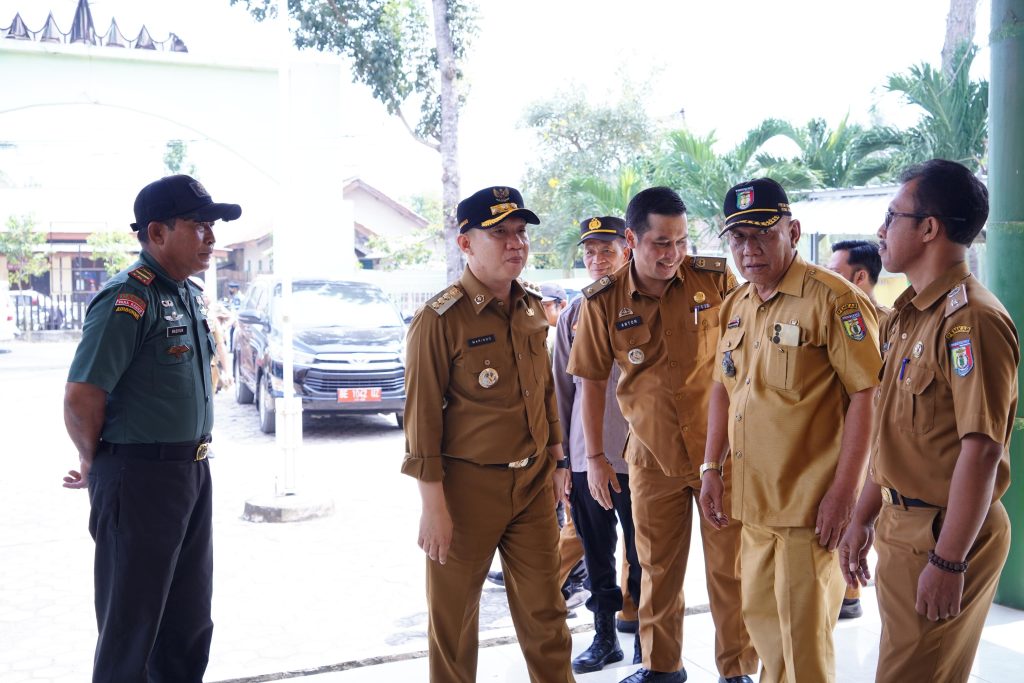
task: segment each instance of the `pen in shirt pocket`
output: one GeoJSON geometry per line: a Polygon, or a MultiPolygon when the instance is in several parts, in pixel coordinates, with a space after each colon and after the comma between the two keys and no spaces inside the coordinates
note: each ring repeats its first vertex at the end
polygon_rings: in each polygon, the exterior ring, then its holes
{"type": "Polygon", "coordinates": [[[905,369],[909,361],[909,357],[904,357],[901,362],[898,380],[902,381],[904,377],[905,369]]]}

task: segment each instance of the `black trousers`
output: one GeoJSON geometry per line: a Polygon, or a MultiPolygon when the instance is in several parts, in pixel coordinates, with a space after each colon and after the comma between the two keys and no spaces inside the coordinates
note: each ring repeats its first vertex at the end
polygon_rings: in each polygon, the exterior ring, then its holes
{"type": "Polygon", "coordinates": [[[641,569],[636,551],[628,474],[616,474],[622,493],[611,491],[613,510],[604,510],[590,494],[585,472],[572,472],[571,510],[577,533],[583,545],[585,562],[587,567],[591,596],[585,605],[593,612],[617,612],[623,608],[622,593],[617,581],[617,569],[614,557],[618,540],[616,529],[617,520],[622,527],[627,561],[629,565],[627,588],[634,604],[640,605],[641,569]]]}
{"type": "Polygon", "coordinates": [[[96,545],[94,575],[98,638],[94,661],[93,683],[201,683],[208,661],[213,625],[211,617],[212,579],[212,491],[208,461],[152,461],[102,452],[98,454],[89,475],[90,514],[89,529],[96,545]]]}

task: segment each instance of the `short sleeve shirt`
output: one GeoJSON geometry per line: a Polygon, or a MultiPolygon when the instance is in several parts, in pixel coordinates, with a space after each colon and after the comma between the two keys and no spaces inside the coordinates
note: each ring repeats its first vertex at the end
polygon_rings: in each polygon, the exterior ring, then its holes
{"type": "Polygon", "coordinates": [[[208,322],[200,288],[189,280],[175,282],[151,255],[144,251],[136,263],[110,279],[91,303],[86,313],[81,340],[70,368],[68,381],[96,385],[108,394],[101,439],[111,443],[175,443],[194,442],[210,434],[213,427],[213,416],[210,362],[215,352],[215,342],[208,322]]]}
{"type": "MultiPolygon", "coordinates": [[[[580,312],[584,297],[579,295],[560,316],[558,320],[553,355],[553,373],[561,427],[563,434],[563,451],[570,461],[571,469],[575,472],[588,472],[587,455],[582,420],[582,380],[566,370],[572,346],[576,336],[580,312]]],[[[618,366],[613,364],[607,388],[602,428],[603,446],[606,458],[617,474],[628,474],[628,467],[623,456],[628,430],[628,426],[616,399],[615,392],[620,374],[618,366]]]]}
{"type": "Polygon", "coordinates": [[[707,411],[720,306],[735,280],[722,259],[687,256],[660,299],[640,291],[631,262],[609,277],[612,282],[584,301],[567,371],[584,379],[607,380],[614,362],[622,372],[616,387],[620,409],[631,427],[625,456],[628,462],[643,467],[661,469],[667,476],[692,477],[694,482],[703,459],[707,424],[707,411]]]}
{"type": "Polygon", "coordinates": [[[722,307],[714,380],[722,383],[729,394],[728,432],[731,452],[733,515],[737,519],[767,526],[813,526],[818,505],[835,476],[849,396],[876,385],[881,364],[874,307],[861,291],[831,271],[808,264],[797,255],[771,298],[763,302],[750,282],[735,290],[722,307]]]}
{"type": "Polygon", "coordinates": [[[443,477],[442,455],[482,464],[501,464],[543,454],[547,446],[562,443],[547,345],[548,326],[538,294],[514,281],[510,311],[467,268],[460,280],[417,313],[409,329],[407,346],[405,423],[407,450],[401,472],[424,481],[440,481],[443,477]]]}
{"type": "Polygon", "coordinates": [[[950,482],[960,454],[962,438],[975,432],[1004,445],[1003,456],[998,465],[993,500],[999,499],[1009,486],[1009,442],[1018,399],[1017,370],[1020,355],[1016,329],[1004,306],[960,263],[918,293],[909,287],[898,299],[883,342],[884,362],[881,385],[876,393],[874,441],[872,450],[873,480],[881,485],[895,489],[902,495],[944,507],[948,504],[950,482]]]}

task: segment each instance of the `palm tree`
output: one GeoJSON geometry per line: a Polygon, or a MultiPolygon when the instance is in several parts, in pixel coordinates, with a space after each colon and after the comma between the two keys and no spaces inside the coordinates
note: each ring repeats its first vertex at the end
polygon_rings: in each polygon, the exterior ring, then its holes
{"type": "Polygon", "coordinates": [[[817,182],[813,173],[798,163],[785,162],[765,156],[757,157],[758,153],[768,141],[780,135],[791,137],[793,129],[789,123],[775,119],[767,119],[754,129],[735,147],[724,154],[719,154],[713,149],[717,139],[713,131],[703,136],[698,136],[685,129],[673,131],[667,135],[667,149],[655,162],[657,182],[673,187],[681,193],[688,206],[688,215],[694,220],[691,225],[698,238],[719,230],[724,224],[722,203],[729,188],[746,179],[766,175],[772,177],[789,190],[811,189],[817,182]],[[763,161],[771,161],[767,167],[763,161]]]}
{"type": "Polygon", "coordinates": [[[971,81],[969,74],[978,47],[964,44],[957,52],[956,67],[951,78],[926,63],[912,66],[906,74],[890,74],[887,85],[888,91],[901,93],[906,101],[921,108],[924,114],[917,125],[904,133],[904,151],[898,160],[901,167],[933,158],[943,158],[960,162],[975,171],[984,170],[987,145],[987,124],[988,82],[984,80],[971,81]]]}
{"type": "Polygon", "coordinates": [[[901,134],[892,128],[882,127],[865,128],[857,124],[848,123],[848,113],[839,123],[835,130],[830,130],[825,120],[820,118],[811,119],[803,128],[791,128],[783,133],[797,144],[801,153],[798,159],[788,161],[764,155],[757,156],[757,162],[768,171],[779,165],[794,164],[801,165],[815,174],[817,187],[842,188],[865,185],[873,180],[885,177],[891,169],[893,156],[903,140],[901,134]]]}

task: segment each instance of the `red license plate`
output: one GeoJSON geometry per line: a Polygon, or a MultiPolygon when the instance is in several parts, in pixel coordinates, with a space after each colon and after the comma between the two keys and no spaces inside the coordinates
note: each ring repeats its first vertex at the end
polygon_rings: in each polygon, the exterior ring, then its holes
{"type": "Polygon", "coordinates": [[[380,402],[382,399],[382,390],[379,386],[372,388],[343,388],[337,390],[337,399],[339,403],[365,402],[380,402]]]}

